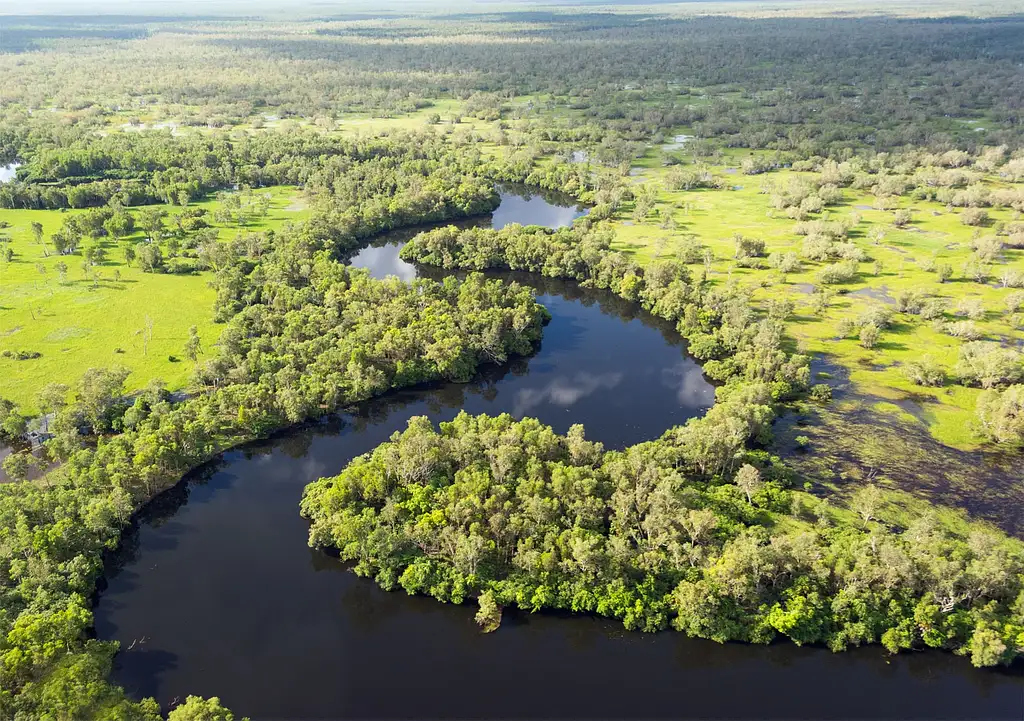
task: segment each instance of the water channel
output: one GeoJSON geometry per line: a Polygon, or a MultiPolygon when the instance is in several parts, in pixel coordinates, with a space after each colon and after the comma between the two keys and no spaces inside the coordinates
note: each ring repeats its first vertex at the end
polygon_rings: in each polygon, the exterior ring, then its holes
{"type": "MultiPolygon", "coordinates": [[[[442,605],[431,599],[384,592],[346,570],[336,559],[306,546],[307,526],[297,513],[303,487],[315,478],[336,473],[354,456],[372,449],[417,414],[445,421],[459,412],[536,416],[562,433],[573,423],[584,423],[588,437],[618,448],[654,437],[708,408],[714,393],[672,328],[610,294],[587,291],[572,284],[519,275],[533,285],[552,316],[538,353],[501,368],[488,368],[470,384],[447,384],[393,393],[352,410],[229,453],[193,474],[144,510],[110,564],[96,610],[97,635],[122,642],[113,677],[135,696],[154,696],[166,707],[190,694],[217,695],[238,714],[258,719],[369,718],[867,718],[1020,718],[1024,712],[1024,676],[1018,671],[976,671],[965,659],[934,652],[889,657],[879,646],[838,655],[784,643],[762,648],[689,639],[673,632],[650,635],[626,632],[618,623],[592,618],[508,613],[498,633],[481,635],[473,621],[474,608],[442,605]]],[[[562,199],[532,195],[507,191],[489,223],[568,224],[581,211],[562,199]]],[[[417,271],[396,256],[408,233],[384,237],[350,259],[376,276],[413,277],[417,271]]]]}

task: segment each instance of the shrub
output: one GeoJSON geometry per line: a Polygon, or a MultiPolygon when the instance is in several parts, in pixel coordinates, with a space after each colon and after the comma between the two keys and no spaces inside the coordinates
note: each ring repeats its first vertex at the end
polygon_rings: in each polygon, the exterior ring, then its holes
{"type": "Polygon", "coordinates": [[[956,307],[954,312],[958,316],[966,317],[972,320],[978,321],[984,319],[985,315],[985,311],[981,300],[977,298],[961,298],[956,307]]]}
{"type": "Polygon", "coordinates": [[[1022,376],[1021,354],[1013,349],[1002,347],[998,343],[977,341],[966,343],[961,349],[955,372],[963,385],[979,385],[986,389],[1020,380],[1022,376]]]}
{"type": "Polygon", "coordinates": [[[800,272],[802,265],[800,260],[796,253],[792,252],[783,253],[775,252],[769,256],[768,261],[769,265],[785,273],[791,273],[800,272]]]}
{"type": "Polygon", "coordinates": [[[880,330],[888,328],[892,324],[893,311],[888,307],[879,305],[875,305],[863,312],[858,319],[858,325],[874,325],[880,330]]]}
{"type": "Polygon", "coordinates": [[[839,340],[847,338],[859,327],[851,318],[844,318],[839,321],[837,328],[836,337],[839,340]]]}
{"type": "Polygon", "coordinates": [[[922,306],[920,312],[922,319],[930,321],[941,318],[944,314],[948,304],[946,300],[941,298],[936,298],[925,301],[922,306]]]}
{"type": "Polygon", "coordinates": [[[983,335],[974,322],[969,320],[946,324],[945,330],[949,335],[966,340],[977,340],[983,335]]]}
{"type": "Polygon", "coordinates": [[[924,308],[926,301],[924,292],[919,290],[914,289],[912,290],[903,290],[898,292],[895,297],[895,307],[896,311],[915,315],[921,314],[924,308]]]}
{"type": "Polygon", "coordinates": [[[848,282],[854,279],[857,274],[857,266],[856,262],[850,261],[843,261],[843,262],[831,264],[826,266],[819,271],[818,278],[819,282],[825,284],[836,284],[848,282]]]}
{"type": "Polygon", "coordinates": [[[867,349],[871,349],[875,347],[880,337],[880,331],[878,327],[872,324],[867,324],[861,327],[859,338],[861,346],[867,349]]]}
{"type": "Polygon", "coordinates": [[[819,403],[829,403],[832,399],[832,389],[828,384],[820,383],[812,386],[810,390],[810,399],[819,403]]]}
{"type": "Polygon", "coordinates": [[[901,369],[904,376],[914,384],[924,386],[942,386],[945,381],[945,371],[929,356],[927,355],[919,359],[906,362],[901,369]]]}
{"type": "Polygon", "coordinates": [[[735,250],[735,258],[739,259],[744,258],[760,257],[764,255],[765,249],[765,241],[761,239],[748,238],[738,234],[734,236],[735,250]]]}
{"type": "Polygon", "coordinates": [[[1024,385],[1013,385],[1002,391],[988,390],[981,394],[977,403],[977,415],[982,429],[989,438],[999,443],[1019,443],[1024,441],[1024,385]]]}
{"type": "Polygon", "coordinates": [[[986,210],[979,208],[966,208],[960,215],[961,222],[967,226],[981,226],[988,222],[989,217],[986,210]]]}

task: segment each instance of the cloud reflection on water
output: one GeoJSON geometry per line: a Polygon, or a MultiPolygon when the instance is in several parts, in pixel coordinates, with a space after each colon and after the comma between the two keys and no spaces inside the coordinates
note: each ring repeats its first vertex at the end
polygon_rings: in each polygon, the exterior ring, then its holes
{"type": "Polygon", "coordinates": [[[609,390],[616,387],[623,379],[624,374],[618,371],[600,374],[578,373],[571,378],[564,377],[556,378],[540,389],[525,389],[518,391],[512,413],[517,417],[522,417],[539,406],[546,403],[561,407],[568,407],[599,390],[609,390]]]}
{"type": "Polygon", "coordinates": [[[695,408],[710,407],[714,400],[714,388],[707,383],[703,376],[701,368],[692,361],[685,360],[672,367],[663,369],[661,374],[663,384],[676,391],[676,396],[681,405],[688,408],[695,408]]]}

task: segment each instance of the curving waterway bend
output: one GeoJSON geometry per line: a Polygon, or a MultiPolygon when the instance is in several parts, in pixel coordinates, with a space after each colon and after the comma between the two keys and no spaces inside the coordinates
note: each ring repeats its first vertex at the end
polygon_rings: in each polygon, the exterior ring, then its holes
{"type": "MultiPolygon", "coordinates": [[[[431,599],[386,592],[347,571],[336,559],[306,546],[307,525],[297,514],[303,486],[320,476],[335,474],[353,457],[372,449],[417,414],[445,421],[459,412],[532,415],[563,433],[573,423],[584,423],[588,437],[616,448],[657,437],[668,428],[706,410],[714,394],[672,327],[610,294],[588,291],[573,285],[523,275],[553,316],[537,354],[502,368],[489,368],[470,384],[446,384],[389,394],[343,414],[225,454],[146,507],[111,560],[96,610],[97,635],[122,642],[114,679],[135,696],[154,696],[166,707],[190,694],[217,695],[238,714],[256,719],[404,718],[930,718],[1020,719],[1024,714],[1024,678],[1018,669],[977,671],[963,658],[935,652],[889,657],[879,646],[840,654],[783,644],[761,647],[689,639],[672,632],[650,635],[626,632],[620,624],[595,618],[507,613],[499,632],[481,635],[473,621],[474,608],[443,605],[431,599]]],[[[491,223],[569,224],[581,211],[565,199],[505,189],[491,223]]],[[[416,272],[396,256],[406,234],[382,238],[350,260],[377,275],[414,276],[416,272]]]]}

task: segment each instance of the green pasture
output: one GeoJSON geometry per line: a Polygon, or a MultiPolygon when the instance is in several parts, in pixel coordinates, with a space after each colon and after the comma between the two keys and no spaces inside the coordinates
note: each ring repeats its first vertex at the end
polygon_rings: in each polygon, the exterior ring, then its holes
{"type": "MultiPolygon", "coordinates": [[[[107,256],[90,277],[82,267],[81,247],[77,254],[58,256],[47,239],[61,226],[66,211],[36,211],[0,210],[0,221],[11,225],[0,232],[9,236],[14,256],[11,262],[0,261],[0,353],[6,350],[40,353],[40,358],[21,360],[0,357],[0,396],[14,400],[25,411],[35,410],[35,393],[48,382],[74,383],[87,368],[123,365],[133,370],[127,385],[137,389],[156,377],[164,380],[172,390],[186,386],[193,364],[184,358],[183,349],[191,325],[197,325],[205,352],[211,353],[221,329],[211,321],[215,291],[209,286],[211,274],[179,275],[146,272],[125,263],[124,249],[145,239],[140,231],[117,242],[107,237],[98,241],[107,256]],[[44,244],[35,244],[30,223],[39,222],[44,228],[44,244]],[[60,262],[68,267],[62,282],[57,267],[60,262]]],[[[211,210],[210,223],[219,228],[221,239],[246,231],[274,228],[307,215],[297,190],[279,187],[255,191],[272,194],[271,206],[266,218],[255,218],[244,227],[213,223],[212,213],[219,201],[211,199],[191,204],[211,210]]],[[[169,216],[181,209],[166,205],[169,216]]]]}
{"type": "Polygon", "coordinates": [[[734,234],[764,239],[767,253],[792,251],[800,255],[803,238],[793,232],[796,222],[770,206],[770,194],[760,192],[765,182],[783,186],[799,172],[783,169],[759,175],[743,175],[738,164],[749,151],[729,150],[712,172],[729,180],[731,190],[667,191],[663,182],[669,169],[662,166],[658,149],[653,147],[636,164],[641,174],[634,177],[634,187],[651,182],[658,190],[656,210],[641,223],[632,217],[632,204],[627,203],[614,219],[617,247],[645,263],[656,257],[671,257],[688,236],[694,236],[714,252],[710,278],[717,283],[736,281],[756,287],[755,300],[765,302],[785,293],[797,306],[787,326],[804,351],[821,355],[847,369],[855,392],[881,400],[894,401],[913,408],[915,421],[925,425],[936,439],[954,447],[971,448],[983,442],[974,426],[975,406],[980,390],[957,385],[951,380],[939,388],[915,386],[901,374],[900,365],[928,354],[951,374],[963,342],[914,315],[896,314],[893,327],[883,332],[879,344],[869,351],[853,336],[837,339],[840,321],[856,318],[873,306],[889,304],[901,290],[919,290],[950,302],[945,321],[963,320],[953,312],[962,298],[977,299],[982,303],[986,317],[976,322],[985,339],[1014,344],[1022,337],[1006,311],[1006,297],[1016,290],[997,286],[1000,273],[1007,268],[1024,270],[1024,250],[1005,248],[984,284],[965,278],[962,269],[972,252],[970,242],[975,235],[994,235],[993,224],[1016,218],[1013,209],[988,209],[991,220],[987,227],[978,228],[962,225],[959,209],[950,210],[941,203],[900,198],[900,206],[913,210],[913,222],[902,230],[893,226],[893,212],[874,209],[873,195],[846,188],[842,202],[810,217],[837,220],[856,214],[861,218],[849,238],[867,252],[870,260],[860,263],[858,278],[848,283],[822,287],[816,276],[825,263],[802,260],[802,271],[784,276],[766,265],[763,269],[738,268],[734,260],[734,234]],[[825,314],[813,313],[813,288],[827,287],[835,293],[825,314]],[[950,264],[955,272],[952,279],[942,284],[935,273],[922,268],[930,262],[950,264]],[[874,227],[884,229],[884,238],[876,245],[868,237],[874,227]],[[875,261],[882,263],[876,275],[875,261]]]}

